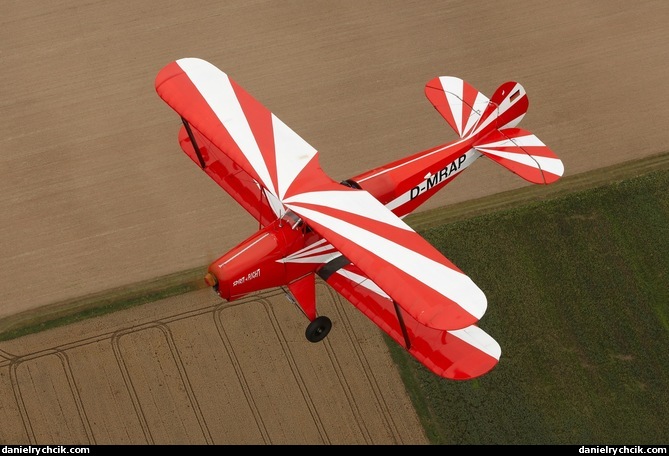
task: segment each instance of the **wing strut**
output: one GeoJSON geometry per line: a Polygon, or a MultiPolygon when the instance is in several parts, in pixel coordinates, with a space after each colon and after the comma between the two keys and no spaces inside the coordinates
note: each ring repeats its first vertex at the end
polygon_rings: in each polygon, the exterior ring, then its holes
{"type": "Polygon", "coordinates": [[[397,303],[393,299],[393,303],[395,310],[402,332],[405,342],[406,348],[408,351],[411,347],[411,342],[409,338],[405,323],[404,322],[401,312],[401,310],[397,303]]]}
{"type": "Polygon", "coordinates": [[[189,124],[185,118],[181,117],[183,123],[192,144],[195,152],[198,158],[201,168],[204,169],[206,164],[202,156],[198,145],[193,134],[189,124]]]}

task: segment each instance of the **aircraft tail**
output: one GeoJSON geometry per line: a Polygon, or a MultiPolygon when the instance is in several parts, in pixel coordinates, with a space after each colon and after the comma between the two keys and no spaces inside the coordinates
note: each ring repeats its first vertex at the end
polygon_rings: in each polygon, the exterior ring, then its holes
{"type": "Polygon", "coordinates": [[[537,184],[549,184],[559,179],[564,173],[563,163],[547,146],[532,133],[516,127],[525,115],[529,105],[527,94],[523,86],[516,82],[510,81],[501,85],[490,99],[462,79],[446,76],[433,79],[426,84],[425,93],[430,102],[462,139],[478,136],[473,145],[477,151],[528,181],[537,184]]]}

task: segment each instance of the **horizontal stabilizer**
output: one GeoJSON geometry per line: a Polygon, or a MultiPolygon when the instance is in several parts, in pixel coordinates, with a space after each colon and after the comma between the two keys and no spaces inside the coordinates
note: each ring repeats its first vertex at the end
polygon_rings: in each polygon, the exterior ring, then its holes
{"type": "Polygon", "coordinates": [[[519,128],[507,128],[499,130],[495,130],[474,145],[475,149],[487,157],[496,162],[528,181],[537,184],[549,184],[558,180],[564,174],[564,166],[561,160],[538,138],[534,134],[519,128]]]}

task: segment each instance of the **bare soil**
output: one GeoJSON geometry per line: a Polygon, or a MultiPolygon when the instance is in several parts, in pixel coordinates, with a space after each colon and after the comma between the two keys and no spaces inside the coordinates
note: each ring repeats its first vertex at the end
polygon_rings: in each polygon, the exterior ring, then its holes
{"type": "MultiPolygon", "coordinates": [[[[561,2],[513,0],[505,2],[383,1],[298,2],[244,1],[88,1],[8,2],[1,18],[0,127],[0,321],[39,313],[59,303],[202,267],[254,232],[255,222],[181,153],[176,140],[180,119],[154,94],[153,79],[162,66],[180,57],[199,56],[219,66],[320,151],[321,167],[335,179],[343,179],[414,152],[456,138],[422,94],[425,82],[438,75],[458,75],[489,96],[503,81],[516,80],[527,89],[531,108],[520,126],[535,133],[564,160],[567,178],[608,166],[625,166],[668,150],[669,3],[662,1],[561,2]]],[[[232,304],[224,303],[206,289],[0,343],[0,443],[25,444],[87,443],[298,444],[419,444],[428,443],[378,330],[357,311],[321,284],[319,288],[319,312],[331,316],[336,326],[323,344],[309,344],[304,338],[305,318],[275,289],[232,304]]],[[[429,211],[527,187],[525,182],[491,162],[481,160],[423,209],[429,211]]]]}

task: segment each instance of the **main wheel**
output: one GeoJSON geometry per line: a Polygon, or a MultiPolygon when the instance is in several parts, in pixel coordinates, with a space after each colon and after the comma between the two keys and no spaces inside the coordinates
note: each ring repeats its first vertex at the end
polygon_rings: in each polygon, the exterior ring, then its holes
{"type": "Polygon", "coordinates": [[[320,316],[310,322],[306,329],[305,333],[307,340],[314,343],[318,342],[324,339],[328,334],[332,326],[332,322],[328,317],[324,316],[320,316]]]}

